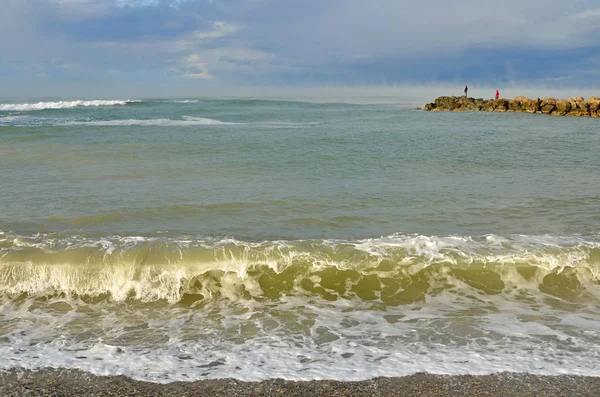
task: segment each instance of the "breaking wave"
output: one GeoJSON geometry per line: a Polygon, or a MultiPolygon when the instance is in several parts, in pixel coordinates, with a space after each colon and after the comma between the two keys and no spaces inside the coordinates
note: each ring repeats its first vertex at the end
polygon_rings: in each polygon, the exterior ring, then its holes
{"type": "Polygon", "coordinates": [[[208,118],[204,118],[184,116],[183,119],[177,120],[164,118],[154,119],[138,119],[116,120],[79,121],[66,122],[62,125],[76,125],[99,126],[185,126],[208,125],[238,125],[241,123],[229,122],[225,122],[208,118]]]}
{"type": "Polygon", "coordinates": [[[82,107],[119,106],[131,103],[141,102],[138,100],[73,100],[71,101],[39,102],[35,103],[5,104],[0,104],[0,111],[31,111],[55,109],[68,109],[82,107]]]}
{"type": "Polygon", "coordinates": [[[162,126],[177,127],[188,126],[211,125],[217,126],[218,125],[227,126],[257,124],[264,127],[281,128],[298,128],[307,127],[318,124],[313,122],[302,123],[280,122],[258,122],[254,123],[240,122],[230,122],[207,118],[187,116],[183,116],[182,119],[169,119],[165,118],[149,119],[106,120],[84,121],[74,121],[64,122],[60,125],[74,125],[97,126],[162,126]]]}
{"type": "Polygon", "coordinates": [[[5,117],[0,117],[0,124],[13,124],[17,123],[22,122],[29,119],[31,117],[27,116],[3,116],[5,117]]]}
{"type": "Polygon", "coordinates": [[[81,236],[62,237],[53,235],[22,236],[10,234],[0,234],[0,294],[14,297],[24,293],[33,296],[52,296],[58,294],[99,297],[118,301],[133,299],[144,301],[193,302],[217,299],[240,300],[278,299],[284,296],[313,295],[327,300],[350,299],[381,302],[393,306],[413,303],[442,293],[500,295],[510,296],[519,293],[543,294],[571,301],[600,297],[600,243],[574,238],[521,236],[506,238],[491,235],[478,238],[395,235],[383,238],[351,241],[341,240],[276,241],[250,242],[231,239],[188,237],[179,238],[151,237],[120,237],[92,238],[81,236]]]}

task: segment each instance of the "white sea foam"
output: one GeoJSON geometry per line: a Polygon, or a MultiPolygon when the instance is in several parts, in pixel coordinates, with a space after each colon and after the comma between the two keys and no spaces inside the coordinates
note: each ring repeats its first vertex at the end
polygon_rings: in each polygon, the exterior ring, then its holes
{"type": "Polygon", "coordinates": [[[30,117],[28,116],[3,116],[5,117],[0,117],[0,124],[9,124],[13,125],[17,123],[20,123],[26,120],[30,119],[30,117]]]}
{"type": "Polygon", "coordinates": [[[284,129],[305,128],[323,124],[320,122],[287,122],[274,121],[268,122],[257,123],[268,128],[284,129]]]}
{"type": "Polygon", "coordinates": [[[106,120],[82,121],[73,121],[63,122],[62,125],[75,125],[98,126],[162,126],[177,127],[209,125],[218,126],[254,125],[275,128],[302,128],[320,124],[311,122],[303,123],[279,122],[229,122],[208,118],[187,116],[183,116],[182,119],[169,119],[165,118],[149,119],[106,120]]]}
{"type": "Polygon", "coordinates": [[[455,302],[444,297],[425,306],[391,307],[384,311],[370,310],[368,305],[353,301],[308,302],[297,298],[281,301],[272,315],[254,303],[243,310],[233,307],[213,307],[188,311],[169,309],[148,312],[124,310],[122,316],[105,306],[96,313],[76,310],[79,302],[51,301],[49,305],[70,305],[74,309],[58,313],[54,310],[40,311],[39,304],[3,305],[0,310],[12,331],[4,335],[8,342],[0,345],[0,369],[16,368],[37,369],[45,367],[77,368],[100,375],[122,374],[137,379],[164,383],[202,379],[233,378],[250,381],[278,378],[293,380],[312,380],[327,379],[354,381],[383,376],[400,376],[423,372],[435,374],[485,374],[509,371],[548,375],[566,374],[600,376],[597,361],[600,350],[596,334],[583,332],[591,320],[597,324],[600,319],[597,314],[571,312],[564,322],[553,312],[513,305],[499,306],[497,311],[478,316],[464,316],[461,311],[484,308],[490,302],[455,302]],[[537,316],[541,320],[533,321],[526,316],[537,316]],[[242,332],[251,334],[240,340],[242,332]],[[210,312],[220,315],[211,319],[210,312]]]}
{"type": "Polygon", "coordinates": [[[68,109],[80,107],[93,107],[112,106],[127,105],[125,104],[141,101],[135,100],[74,100],[70,101],[40,102],[34,103],[6,104],[0,104],[0,111],[31,111],[53,109],[68,109]]]}
{"type": "Polygon", "coordinates": [[[225,122],[213,119],[196,117],[184,116],[183,119],[169,119],[165,118],[153,119],[137,119],[115,120],[80,121],[74,121],[64,122],[63,125],[76,125],[99,126],[187,126],[210,125],[238,125],[243,123],[225,122]]]}
{"type": "MultiPolygon", "coordinates": [[[[598,267],[592,257],[599,244],[579,236],[451,236],[393,235],[375,239],[247,242],[228,237],[179,236],[175,238],[152,236],[119,236],[93,237],[44,234],[25,236],[0,231],[0,261],[7,265],[0,301],[0,324],[6,343],[0,344],[0,369],[56,367],[77,368],[103,375],[122,374],[138,379],[162,382],[231,377],[246,380],[277,378],[300,380],[326,379],[359,380],[382,376],[398,376],[421,372],[441,374],[485,374],[506,371],[551,375],[568,374],[600,376],[596,358],[600,355],[600,317],[593,296],[574,302],[540,290],[548,274],[552,280],[556,266],[573,266],[580,283],[579,292],[587,292],[599,299],[597,280],[592,274],[598,267]],[[315,264],[314,288],[336,292],[322,282],[327,266],[347,269],[366,258],[400,259],[396,266],[403,267],[402,257],[426,267],[432,264],[451,264],[431,268],[428,293],[422,298],[398,305],[386,305],[353,295],[331,300],[305,290],[270,299],[260,290],[266,281],[250,276],[249,268],[258,264],[279,272],[298,259],[315,264]],[[471,281],[451,272],[458,257],[463,270],[478,261],[502,280],[504,288],[496,293],[484,293],[471,281]],[[61,254],[84,247],[85,265],[61,262],[61,254]],[[217,299],[202,299],[197,303],[182,300],[182,291],[198,282],[195,293],[207,297],[214,293],[217,299]],[[522,262],[540,269],[525,278],[513,264],[522,262]],[[27,250],[55,262],[27,263],[27,250]],[[111,299],[86,300],[85,294],[109,294],[111,299]],[[171,245],[178,247],[180,256],[168,257],[170,250],[160,250],[171,245]],[[17,250],[17,262],[11,265],[7,252],[17,250]],[[191,249],[195,259],[179,261],[191,249]],[[199,262],[199,258],[206,258],[206,247],[215,258],[199,262]],[[164,261],[156,264],[151,253],[156,252],[164,261]],[[98,253],[105,260],[93,262],[98,253]],[[130,249],[134,255],[123,261],[130,249]],[[47,299],[36,299],[41,292],[47,299]],[[8,297],[14,292],[18,299],[8,297]]],[[[370,265],[364,276],[392,277],[393,270],[376,270],[370,265]]],[[[303,274],[292,283],[299,289],[303,274]]],[[[341,281],[351,285],[355,275],[341,281]]]]}

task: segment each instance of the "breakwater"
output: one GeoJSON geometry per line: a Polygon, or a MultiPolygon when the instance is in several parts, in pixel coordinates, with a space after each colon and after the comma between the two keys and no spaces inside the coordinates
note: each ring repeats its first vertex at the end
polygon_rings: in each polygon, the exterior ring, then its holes
{"type": "Polygon", "coordinates": [[[512,99],[487,99],[466,97],[448,96],[437,97],[434,102],[426,104],[422,109],[426,111],[472,111],[495,112],[509,112],[538,113],[562,116],[595,117],[600,117],[600,98],[593,96],[586,100],[582,97],[576,97],[567,99],[545,98],[537,98],[533,99],[522,96],[518,96],[512,99]]]}

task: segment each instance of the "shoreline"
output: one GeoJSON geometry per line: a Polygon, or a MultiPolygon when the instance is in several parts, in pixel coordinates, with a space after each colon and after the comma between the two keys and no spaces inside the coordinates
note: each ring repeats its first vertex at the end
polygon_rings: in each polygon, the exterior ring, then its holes
{"type": "Polygon", "coordinates": [[[537,98],[533,99],[522,96],[518,96],[513,99],[500,98],[498,99],[489,99],[475,98],[463,96],[459,97],[455,96],[442,96],[435,99],[434,102],[428,103],[421,109],[425,111],[448,111],[471,112],[507,112],[530,113],[545,114],[559,116],[592,117],[600,117],[600,98],[593,96],[586,100],[580,96],[567,99],[545,98],[537,98]]]}
{"type": "Polygon", "coordinates": [[[600,396],[600,377],[569,375],[550,376],[515,373],[501,373],[489,375],[437,375],[422,373],[406,376],[385,378],[381,377],[369,380],[348,382],[327,380],[313,381],[288,381],[280,379],[274,379],[257,382],[248,382],[232,379],[219,379],[188,382],[176,382],[164,384],[133,380],[124,376],[100,376],[74,369],[44,369],[36,371],[14,369],[0,372],[0,396],[40,396],[44,395],[61,396],[205,396],[295,396],[299,397],[318,396],[502,396],[600,396]]]}

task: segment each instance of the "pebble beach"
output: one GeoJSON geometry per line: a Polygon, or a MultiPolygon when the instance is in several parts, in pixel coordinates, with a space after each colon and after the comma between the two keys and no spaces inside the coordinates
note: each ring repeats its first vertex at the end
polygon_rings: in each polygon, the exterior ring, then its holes
{"type": "Polygon", "coordinates": [[[98,376],[77,370],[46,369],[38,371],[24,371],[16,370],[0,373],[0,395],[5,396],[213,396],[288,396],[292,397],[325,396],[329,397],[340,396],[513,396],[600,396],[600,377],[573,376],[569,375],[555,376],[543,376],[524,374],[504,373],[480,376],[466,375],[451,376],[420,373],[403,377],[379,378],[364,381],[348,382],[326,380],[301,382],[276,379],[259,382],[247,382],[231,379],[223,379],[188,382],[176,382],[164,384],[139,381],[122,376],[98,376]]]}

